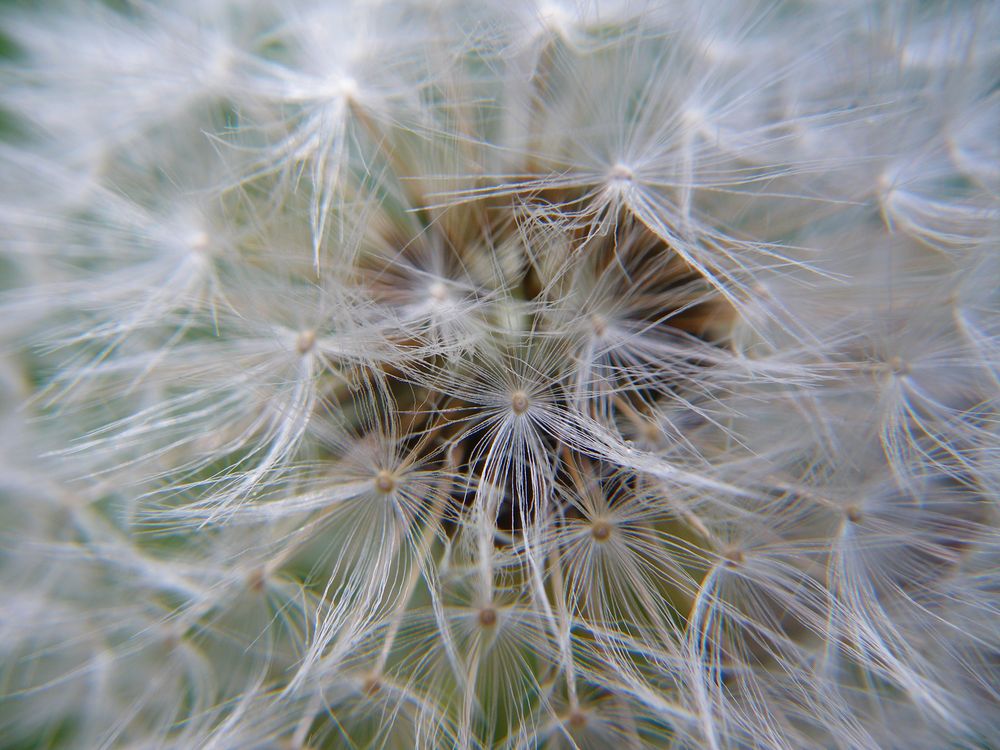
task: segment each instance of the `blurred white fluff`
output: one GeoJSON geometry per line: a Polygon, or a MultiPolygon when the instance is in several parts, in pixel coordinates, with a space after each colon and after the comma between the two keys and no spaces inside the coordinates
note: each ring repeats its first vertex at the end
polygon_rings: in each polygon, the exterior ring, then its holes
{"type": "Polygon", "coordinates": [[[533,0],[469,3],[458,0],[60,0],[0,9],[0,655],[0,745],[4,748],[194,748],[282,750],[357,748],[960,749],[1000,747],[1000,5],[988,2],[533,0]]]}

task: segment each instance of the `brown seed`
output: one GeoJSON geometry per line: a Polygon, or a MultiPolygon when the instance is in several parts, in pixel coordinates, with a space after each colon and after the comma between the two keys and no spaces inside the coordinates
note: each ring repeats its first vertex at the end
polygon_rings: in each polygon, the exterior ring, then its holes
{"type": "Polygon", "coordinates": [[[595,520],[591,526],[591,534],[595,541],[600,542],[606,542],[610,537],[612,532],[612,528],[611,524],[603,520],[595,520]]]}
{"type": "Polygon", "coordinates": [[[568,723],[571,728],[577,730],[584,728],[588,722],[588,718],[586,714],[578,709],[571,711],[568,717],[568,723]]]}
{"type": "Polygon", "coordinates": [[[854,524],[860,523],[862,519],[862,513],[859,507],[855,505],[850,505],[845,510],[845,515],[848,521],[854,524]]]}
{"type": "Polygon", "coordinates": [[[484,628],[489,628],[495,626],[497,622],[497,613],[496,609],[490,606],[488,606],[481,609],[478,614],[478,621],[480,626],[484,628]]]}
{"type": "Polygon", "coordinates": [[[250,573],[248,577],[248,587],[255,593],[260,593],[264,589],[266,581],[265,576],[265,571],[261,568],[257,568],[250,573]]]}
{"type": "Polygon", "coordinates": [[[382,688],[382,683],[378,676],[374,675],[370,675],[363,680],[362,687],[362,691],[367,697],[372,698],[380,692],[382,688]]]}

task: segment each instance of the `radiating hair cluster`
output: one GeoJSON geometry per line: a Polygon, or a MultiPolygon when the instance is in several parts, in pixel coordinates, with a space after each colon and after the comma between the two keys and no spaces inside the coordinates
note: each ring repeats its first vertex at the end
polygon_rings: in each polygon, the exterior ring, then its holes
{"type": "Polygon", "coordinates": [[[1000,5],[982,2],[731,0],[382,0],[59,0],[0,8],[0,748],[213,750],[670,748],[674,750],[984,750],[1000,744],[1000,5]]]}

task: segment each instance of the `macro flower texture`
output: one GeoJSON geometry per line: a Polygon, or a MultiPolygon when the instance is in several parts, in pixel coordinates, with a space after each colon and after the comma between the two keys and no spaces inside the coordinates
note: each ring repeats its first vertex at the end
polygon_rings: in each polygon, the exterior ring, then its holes
{"type": "Polygon", "coordinates": [[[0,16],[0,750],[636,750],[994,750],[1000,736],[1000,4],[981,0],[7,0],[0,16]]]}

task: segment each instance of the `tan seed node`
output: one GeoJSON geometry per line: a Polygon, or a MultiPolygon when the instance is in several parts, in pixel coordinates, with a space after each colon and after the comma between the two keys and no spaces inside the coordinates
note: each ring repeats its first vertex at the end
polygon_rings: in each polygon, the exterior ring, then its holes
{"type": "Polygon", "coordinates": [[[848,521],[854,524],[860,523],[862,519],[862,511],[855,505],[850,505],[845,510],[845,515],[848,521]]]}
{"type": "Polygon", "coordinates": [[[250,573],[248,577],[248,585],[251,591],[255,593],[260,593],[264,589],[266,581],[265,571],[261,568],[257,568],[250,573]]]}
{"type": "Polygon", "coordinates": [[[395,477],[388,470],[380,470],[376,476],[375,481],[375,486],[378,491],[383,494],[389,494],[395,489],[396,485],[395,477]]]}
{"type": "Polygon", "coordinates": [[[302,355],[306,354],[314,348],[316,341],[316,335],[314,331],[310,330],[306,330],[299,333],[296,343],[296,348],[299,354],[302,355]]]}
{"type": "Polygon", "coordinates": [[[634,177],[634,173],[632,169],[626,165],[619,162],[614,165],[609,172],[609,178],[613,181],[631,181],[634,177]]]}
{"type": "Polygon", "coordinates": [[[612,527],[610,523],[604,520],[597,520],[592,523],[591,530],[591,534],[595,541],[600,542],[605,542],[609,540],[612,532],[612,527]]]}
{"type": "Polygon", "coordinates": [[[897,355],[890,358],[887,363],[890,370],[897,375],[905,375],[909,373],[909,366],[902,358],[897,355]]]}
{"type": "Polygon", "coordinates": [[[332,81],[332,89],[346,101],[351,102],[357,99],[359,92],[359,84],[355,78],[348,76],[342,76],[332,81]]]}
{"type": "Polygon", "coordinates": [[[447,287],[442,282],[436,282],[431,285],[428,291],[429,296],[436,302],[441,303],[447,299],[448,295],[447,287]]]}
{"type": "Polygon", "coordinates": [[[724,564],[728,567],[735,567],[741,565],[745,562],[745,556],[742,550],[735,547],[728,547],[722,551],[722,555],[724,558],[724,564]]]}
{"type": "Polygon", "coordinates": [[[588,718],[585,713],[577,709],[572,711],[569,715],[568,719],[568,723],[571,728],[577,730],[584,728],[588,722],[588,718]]]}
{"type": "Polygon", "coordinates": [[[210,248],[211,241],[208,233],[201,231],[197,231],[191,237],[189,243],[190,248],[197,253],[206,253],[210,248]]]}
{"type": "Polygon", "coordinates": [[[599,337],[605,336],[607,332],[607,322],[600,316],[594,314],[591,318],[591,322],[595,335],[599,337]]]}
{"type": "Polygon", "coordinates": [[[372,698],[380,692],[382,688],[382,683],[378,676],[374,675],[370,675],[363,680],[362,687],[362,691],[367,697],[372,698]]]}
{"type": "Polygon", "coordinates": [[[478,621],[480,626],[484,628],[490,628],[496,625],[497,621],[497,612],[495,608],[488,606],[481,609],[478,614],[478,621]]]}
{"type": "Polygon", "coordinates": [[[527,411],[530,404],[528,396],[524,391],[517,391],[511,395],[511,407],[516,414],[520,415],[527,411]]]}

